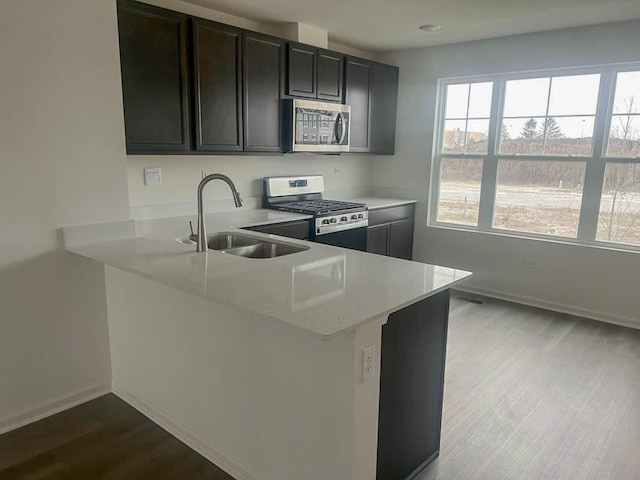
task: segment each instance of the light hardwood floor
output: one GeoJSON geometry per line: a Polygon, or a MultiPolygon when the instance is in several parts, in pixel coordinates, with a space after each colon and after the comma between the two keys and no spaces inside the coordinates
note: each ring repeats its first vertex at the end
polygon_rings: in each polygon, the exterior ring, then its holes
{"type": "Polygon", "coordinates": [[[440,456],[416,480],[640,480],[640,331],[610,325],[546,311],[483,298],[483,304],[468,303],[458,297],[479,298],[454,292],[451,306],[443,419],[443,432],[440,456]]]}
{"type": "MultiPolygon", "coordinates": [[[[623,328],[489,299],[480,304],[462,300],[453,294],[449,333],[441,455],[415,480],[640,480],[640,331],[623,328]]],[[[0,437],[0,480],[46,479],[50,480],[149,479],[234,480],[114,396],[108,395],[0,437]]]]}

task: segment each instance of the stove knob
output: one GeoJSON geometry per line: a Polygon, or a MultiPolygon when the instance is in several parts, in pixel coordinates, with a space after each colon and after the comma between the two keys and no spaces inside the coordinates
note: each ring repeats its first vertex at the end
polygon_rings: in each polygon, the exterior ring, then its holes
{"type": "Polygon", "coordinates": [[[351,220],[356,220],[358,219],[358,215],[355,214],[351,216],[351,220]]]}
{"type": "Polygon", "coordinates": [[[330,223],[329,219],[325,219],[322,221],[323,222],[321,223],[326,225],[330,223]]]}
{"type": "Polygon", "coordinates": [[[348,217],[346,216],[342,216],[344,217],[341,217],[340,221],[343,222],[344,222],[348,221],[348,217]]]}
{"type": "Polygon", "coordinates": [[[358,214],[358,219],[363,219],[364,217],[364,215],[362,214],[358,214]]]}
{"type": "Polygon", "coordinates": [[[337,219],[335,218],[331,218],[330,221],[330,223],[337,223],[337,219]]]}

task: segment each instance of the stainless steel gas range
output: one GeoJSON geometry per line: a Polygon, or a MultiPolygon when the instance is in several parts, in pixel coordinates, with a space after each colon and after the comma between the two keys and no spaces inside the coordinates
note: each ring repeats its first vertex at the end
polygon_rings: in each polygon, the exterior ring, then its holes
{"type": "Polygon", "coordinates": [[[368,213],[366,204],[324,199],[324,177],[319,175],[312,176],[278,177],[264,178],[263,207],[285,211],[307,214],[313,217],[310,239],[315,242],[359,250],[366,251],[367,240],[368,213]]]}

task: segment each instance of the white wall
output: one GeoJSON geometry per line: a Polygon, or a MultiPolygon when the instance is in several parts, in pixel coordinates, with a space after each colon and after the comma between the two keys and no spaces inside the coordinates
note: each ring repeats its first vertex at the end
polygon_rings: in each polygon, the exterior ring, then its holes
{"type": "MultiPolygon", "coordinates": [[[[224,173],[232,178],[248,206],[257,204],[262,193],[262,178],[266,176],[309,174],[324,174],[327,196],[356,196],[368,193],[371,179],[371,157],[359,155],[327,156],[296,154],[295,155],[251,156],[128,156],[129,187],[131,206],[136,207],[161,204],[196,203],[196,187],[201,178],[202,171],[224,173]],[[161,167],[163,185],[155,186],[144,186],[143,170],[146,167],[161,167]]],[[[229,188],[221,182],[208,185],[205,195],[208,200],[227,200],[222,203],[222,208],[230,209],[234,207],[229,188]]]]}
{"type": "Polygon", "coordinates": [[[45,413],[51,402],[62,402],[68,397],[109,382],[110,374],[103,267],[59,250],[56,229],[64,225],[128,219],[128,199],[122,118],[115,2],[111,0],[58,0],[54,2],[38,0],[5,0],[0,3],[0,106],[0,222],[3,226],[0,240],[0,431],[34,413],[45,413]]]}
{"type": "Polygon", "coordinates": [[[428,189],[431,166],[437,78],[636,61],[640,61],[640,21],[555,31],[432,48],[411,50],[388,54],[383,59],[400,67],[400,82],[396,157],[375,158],[372,179],[373,189],[379,194],[418,198],[415,259],[471,270],[477,275],[468,285],[482,292],[617,322],[640,325],[640,302],[637,295],[637,288],[640,278],[640,254],[499,236],[426,227],[428,189]],[[523,264],[524,257],[534,257],[540,260],[540,270],[526,269],[523,264]]]}

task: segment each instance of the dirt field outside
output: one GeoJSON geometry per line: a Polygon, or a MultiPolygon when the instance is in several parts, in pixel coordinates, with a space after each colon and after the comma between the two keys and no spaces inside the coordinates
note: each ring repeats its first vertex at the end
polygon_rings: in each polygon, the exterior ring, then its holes
{"type": "MultiPolygon", "coordinates": [[[[497,192],[494,228],[572,238],[577,236],[579,218],[582,199],[582,190],[575,188],[557,188],[534,186],[500,185],[497,192]]],[[[640,193],[633,192],[618,194],[607,193],[603,194],[597,240],[640,245],[640,193]]],[[[477,225],[480,194],[480,184],[460,182],[446,182],[441,185],[438,217],[438,221],[470,225],[477,225]]]]}

